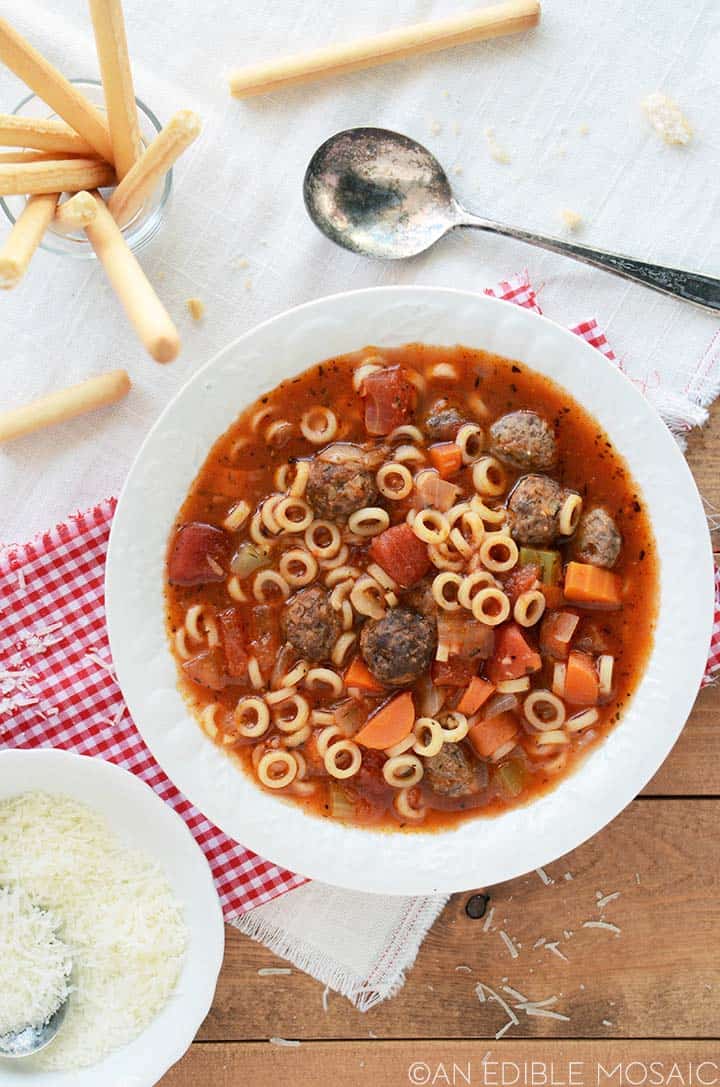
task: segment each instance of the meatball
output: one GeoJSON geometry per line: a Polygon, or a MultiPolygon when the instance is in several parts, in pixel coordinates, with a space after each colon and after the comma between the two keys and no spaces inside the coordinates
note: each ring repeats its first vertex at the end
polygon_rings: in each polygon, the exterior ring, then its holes
{"type": "Polygon", "coordinates": [[[504,415],[490,427],[491,450],[498,458],[523,471],[546,471],[554,465],[557,457],[556,439],[552,430],[547,422],[534,412],[522,410],[504,415]]]}
{"type": "Polygon", "coordinates": [[[328,593],[318,585],[300,590],[287,604],[282,621],[286,639],[304,657],[317,661],[328,658],[341,630],[341,623],[338,615],[331,606],[328,593]]]}
{"type": "Polygon", "coordinates": [[[425,779],[433,791],[438,795],[452,798],[468,796],[479,792],[483,785],[480,775],[480,766],[472,760],[463,747],[455,743],[444,744],[439,753],[424,760],[425,779]]]}
{"type": "Polygon", "coordinates": [[[541,547],[553,544],[559,532],[559,514],[566,494],[557,482],[545,475],[529,475],[520,479],[511,492],[508,501],[508,509],[512,535],[520,544],[541,547]]]}
{"type": "Polygon", "coordinates": [[[622,540],[614,521],[604,508],[598,507],[581,516],[574,543],[574,552],[578,561],[608,568],[612,567],[616,562],[620,552],[622,540]]]}
{"type": "Polygon", "coordinates": [[[411,588],[405,591],[402,595],[403,604],[414,611],[427,618],[435,625],[437,618],[438,606],[432,594],[432,578],[425,578],[411,588]]]}
{"type": "Polygon", "coordinates": [[[376,502],[378,494],[373,475],[367,470],[359,460],[347,460],[336,462],[325,458],[321,455],[311,461],[306,490],[307,499],[319,517],[331,520],[346,520],[353,512],[376,502]]]}
{"type": "Polygon", "coordinates": [[[363,659],[374,676],[385,686],[406,686],[415,682],[429,667],[435,652],[437,637],[435,627],[431,620],[406,608],[399,607],[390,611],[384,618],[366,623],[361,633],[360,646],[363,659]]]}
{"type": "Polygon", "coordinates": [[[430,441],[449,441],[454,440],[460,428],[465,421],[458,411],[454,408],[435,405],[425,420],[424,427],[430,441]]]}

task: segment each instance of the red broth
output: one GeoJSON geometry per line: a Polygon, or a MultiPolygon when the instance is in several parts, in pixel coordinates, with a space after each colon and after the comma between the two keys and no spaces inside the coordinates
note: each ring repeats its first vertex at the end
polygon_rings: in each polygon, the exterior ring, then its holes
{"type": "MultiPolygon", "coordinates": [[[[495,814],[533,800],[565,777],[618,722],[641,677],[651,648],[658,595],[658,562],[653,534],[641,495],[625,463],[594,418],[556,384],[519,363],[477,350],[411,344],[395,349],[368,349],[325,361],[284,382],[243,413],[213,447],[178,514],[169,543],[169,564],[186,584],[166,583],[167,627],[183,693],[201,727],[258,785],[320,816],[387,829],[439,830],[471,817],[495,814]],[[307,552],[304,533],[291,522],[304,511],[289,504],[285,530],[272,515],[280,499],[270,499],[267,526],[258,512],[269,496],[303,489],[299,465],[339,442],[361,446],[366,479],[385,463],[401,463],[408,471],[413,491],[405,498],[372,497],[380,524],[361,522],[362,530],[405,525],[418,507],[417,473],[435,462],[457,488],[454,505],[470,501],[489,517],[473,537],[473,518],[458,520],[466,538],[463,557],[448,542],[434,554],[450,559],[450,598],[470,572],[483,571],[480,534],[501,530],[508,495],[528,471],[505,463],[502,495],[476,496],[472,459],[487,455],[489,427],[500,417],[519,410],[535,412],[554,436],[558,459],[540,474],[581,497],[583,512],[603,507],[623,538],[619,555],[603,584],[618,596],[612,609],[565,598],[568,563],[576,559],[577,538],[565,535],[540,551],[557,552],[554,569],[524,561],[522,548],[510,571],[490,571],[500,595],[488,608],[511,606],[509,618],[491,627],[464,606],[417,619],[417,593],[387,579],[387,570],[413,577],[427,564],[426,598],[440,569],[424,558],[427,543],[404,529],[397,553],[335,519],[342,554],[284,566],[308,585],[283,585],[279,563],[289,548],[307,552]],[[424,638],[439,613],[442,631],[430,664],[404,685],[388,686],[379,663],[359,635],[379,619],[357,612],[348,595],[378,556],[383,556],[375,590],[357,597],[364,611],[375,608],[384,617],[410,604],[419,638],[411,650],[427,657],[424,638]],[[334,597],[333,660],[315,643],[327,632],[318,618],[304,633],[315,660],[284,640],[299,594],[316,587],[312,603],[326,601],[336,586],[339,557],[351,571],[334,597]],[[464,462],[458,466],[458,438],[435,442],[423,422],[438,402],[481,428],[480,440],[472,433],[464,462]],[[370,405],[372,378],[359,383],[355,371],[368,362],[403,378],[390,397],[370,405]],[[366,722],[385,706],[381,739],[403,734],[404,754],[354,742],[366,722]],[[555,707],[540,700],[534,718],[525,701],[536,690],[564,692],[571,679],[575,702],[561,701],[563,721],[552,729],[555,707]],[[548,648],[563,652],[551,636],[550,612],[562,612],[560,634],[574,624],[564,678],[548,648]],[[521,626],[514,622],[514,600],[521,593],[536,593],[534,608],[546,608],[539,622],[521,626]],[[438,727],[407,735],[407,721],[425,716],[437,722],[442,742],[440,761],[416,753],[438,743],[438,727]],[[496,690],[475,710],[477,696],[519,677],[514,701],[496,690]],[[420,428],[394,437],[366,432],[367,420],[374,430],[399,423],[420,428]],[[329,408],[338,426],[325,442],[318,408],[329,408]],[[178,534],[190,523],[211,526],[186,537],[183,556],[176,557],[178,534]],[[222,527],[230,515],[244,501],[248,515],[238,529],[222,527]],[[327,773],[325,755],[340,741],[346,746],[330,760],[343,777],[327,773]],[[283,676],[295,671],[294,695],[283,695],[283,676]],[[307,412],[313,443],[300,432],[300,421],[307,412]],[[327,669],[338,678],[327,684],[317,669],[327,669]],[[458,618],[467,644],[457,646],[458,618]],[[513,654],[497,657],[509,638],[513,654]],[[572,731],[580,714],[589,724],[572,731]],[[261,548],[263,564],[250,570],[261,548]],[[261,761],[267,785],[257,780],[261,761]],[[412,699],[393,702],[406,690],[412,699]],[[409,552],[421,561],[413,570],[409,552]],[[459,703],[471,709],[457,717],[459,703]],[[348,683],[342,678],[355,659],[348,683]],[[339,656],[341,634],[348,646],[339,656]]],[[[383,667],[396,668],[407,646],[389,628],[383,667]]],[[[583,593],[588,569],[596,591],[597,568],[583,562],[575,592],[583,593]]],[[[331,552],[335,534],[321,529],[317,540],[331,552]]],[[[405,472],[388,480],[402,490],[405,472]]]]}

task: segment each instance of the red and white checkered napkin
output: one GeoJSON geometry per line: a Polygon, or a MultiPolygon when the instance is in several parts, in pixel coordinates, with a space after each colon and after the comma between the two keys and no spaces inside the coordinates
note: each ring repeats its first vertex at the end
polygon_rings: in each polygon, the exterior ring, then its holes
{"type": "MultiPolygon", "coordinates": [[[[0,555],[0,748],[56,747],[106,759],[138,775],[183,817],[210,863],[226,919],[235,917],[302,884],[304,879],[267,862],[228,837],[204,817],[172,784],[150,753],[128,713],[112,670],[104,613],[104,564],[115,499],[108,499],[87,513],[79,514],[29,544],[9,548],[0,555]]],[[[517,276],[487,293],[541,312],[526,276],[517,276]]],[[[720,578],[716,570],[716,618],[705,683],[720,667],[720,578]]],[[[612,360],[616,358],[594,319],[572,329],[612,360]]]]}
{"type": "Polygon", "coordinates": [[[26,545],[10,548],[0,555],[0,748],[54,747],[103,758],[136,774],[183,818],[208,859],[226,920],[237,916],[303,883],[304,879],[267,862],[221,832],[178,791],[154,759],[130,717],[113,673],[104,612],[104,579],[106,550],[116,501],[110,498],[87,512],[75,516],[26,545]]]}

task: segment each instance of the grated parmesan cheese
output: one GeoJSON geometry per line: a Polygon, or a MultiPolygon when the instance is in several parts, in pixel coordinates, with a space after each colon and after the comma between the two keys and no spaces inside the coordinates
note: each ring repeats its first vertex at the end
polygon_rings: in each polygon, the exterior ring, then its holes
{"type": "Polygon", "coordinates": [[[666,95],[660,92],[654,92],[643,99],[641,105],[652,127],[668,145],[686,145],[691,141],[693,133],[691,125],[685,117],[676,102],[666,95]]]}
{"type": "Polygon", "coordinates": [[[42,1026],[67,998],[69,991],[68,980],[72,965],[67,946],[58,938],[59,919],[47,911],[37,908],[21,888],[0,887],[0,1036],[17,1032],[29,1026],[42,1026]]]}
{"type": "Polygon", "coordinates": [[[507,152],[498,144],[494,128],[486,127],[484,132],[488,149],[492,158],[497,162],[501,164],[509,164],[511,160],[507,152]]]}
{"type": "Polygon", "coordinates": [[[103,817],[70,798],[39,793],[27,793],[0,802],[0,886],[21,887],[33,903],[47,910],[60,921],[59,936],[67,946],[72,960],[72,990],[64,1025],[54,1044],[28,1062],[37,1070],[68,1070],[95,1064],[113,1050],[133,1040],[144,1030],[172,996],[181,970],[188,935],[181,908],[160,868],[143,853],[124,847],[111,831],[103,817]]]}

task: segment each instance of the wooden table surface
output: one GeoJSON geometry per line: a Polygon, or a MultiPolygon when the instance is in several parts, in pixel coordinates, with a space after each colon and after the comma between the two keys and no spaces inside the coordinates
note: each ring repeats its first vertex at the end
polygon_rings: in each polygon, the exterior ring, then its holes
{"type": "MultiPolygon", "coordinates": [[[[547,868],[554,884],[546,887],[536,873],[487,889],[494,912],[490,930],[464,912],[468,894],[454,896],[432,929],[400,994],[366,1013],[359,1013],[344,999],[332,994],[324,1011],[321,985],[295,968],[289,976],[258,976],[261,967],[284,965],[260,945],[228,928],[225,960],[213,1007],[189,1052],[162,1081],[164,1087],[256,1087],[271,1083],[310,1085],[488,1084],[498,1087],[612,1087],[628,1082],[633,1087],[713,1087],[720,1084],[720,845],[720,687],[703,690],[676,748],[645,791],[606,829],[578,849],[547,868]],[[480,981],[502,995],[505,984],[537,1002],[556,995],[553,1007],[568,1019],[519,1015],[520,1021],[498,1042],[494,1037],[508,1019],[500,1005],[479,1001],[475,988],[480,981]],[[621,893],[604,908],[603,916],[621,931],[584,927],[583,922],[598,920],[597,894],[621,893]],[[513,960],[498,933],[502,926],[523,948],[513,960]],[[300,1046],[282,1047],[268,1042],[271,1037],[299,1040],[300,1046]],[[557,948],[534,945],[542,938],[557,948]]],[[[691,438],[689,459],[699,487],[710,508],[720,507],[720,408],[708,427],[691,438]]]]}

